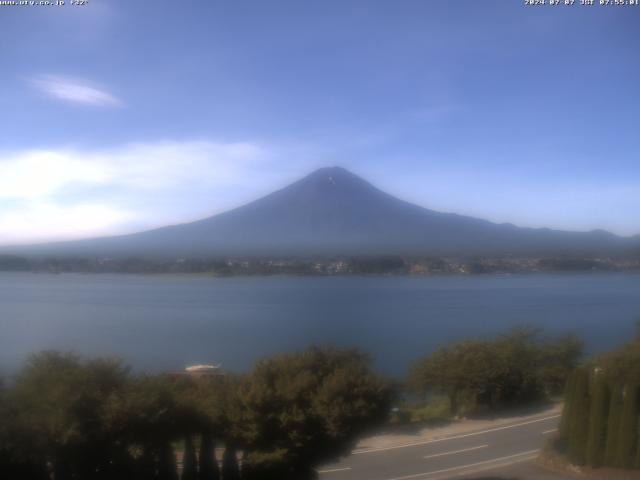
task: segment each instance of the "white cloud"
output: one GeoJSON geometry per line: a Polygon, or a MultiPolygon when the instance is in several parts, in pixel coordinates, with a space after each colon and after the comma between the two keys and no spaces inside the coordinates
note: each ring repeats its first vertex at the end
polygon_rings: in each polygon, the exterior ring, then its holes
{"type": "Polygon", "coordinates": [[[7,244],[30,242],[37,242],[44,239],[51,240],[62,240],[100,235],[109,235],[122,224],[130,221],[133,217],[132,213],[108,205],[94,204],[85,204],[66,206],[61,206],[46,202],[33,202],[20,208],[6,211],[0,211],[0,243],[7,244]]]}
{"type": "Polygon", "coordinates": [[[112,149],[95,150],[65,149],[40,149],[0,154],[0,244],[20,243],[63,238],[75,238],[127,232],[196,218],[231,207],[251,198],[243,197],[242,192],[256,191],[269,175],[271,152],[257,144],[245,142],[229,143],[205,141],[191,141],[183,142],[166,141],[158,143],[131,144],[112,149]]]}
{"type": "Polygon", "coordinates": [[[163,142],[152,144],[131,144],[117,149],[92,151],[69,149],[47,150],[41,149],[0,155],[0,199],[37,199],[49,196],[75,185],[131,187],[144,190],[162,189],[189,184],[193,186],[222,184],[234,180],[253,165],[268,159],[270,154],[264,149],[252,143],[218,143],[203,141],[186,142],[163,142]]]}
{"type": "Polygon", "coordinates": [[[103,183],[109,180],[110,173],[104,164],[83,160],[80,155],[69,152],[59,151],[36,150],[0,158],[0,199],[38,199],[53,193],[59,189],[74,182],[94,183],[103,183]]]}
{"type": "Polygon", "coordinates": [[[123,105],[122,101],[115,96],[104,89],[85,80],[53,75],[40,75],[30,80],[32,85],[49,96],[61,100],[84,105],[100,107],[118,107],[123,105]]]}

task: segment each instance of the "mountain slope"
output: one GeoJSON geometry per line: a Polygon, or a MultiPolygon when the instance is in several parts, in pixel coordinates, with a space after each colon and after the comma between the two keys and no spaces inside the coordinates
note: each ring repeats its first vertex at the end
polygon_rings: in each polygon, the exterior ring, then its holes
{"type": "Polygon", "coordinates": [[[411,254],[422,255],[587,254],[620,252],[638,243],[636,239],[621,238],[604,231],[584,232],[569,232],[540,229],[519,228],[509,224],[497,224],[469,217],[436,212],[402,201],[383,192],[345,169],[334,167],[320,169],[281,190],[236,209],[199,221],[123,236],[51,244],[28,247],[28,252],[43,254],[109,256],[125,255],[170,257],[193,256],[263,255],[268,256],[295,255],[411,254]]]}

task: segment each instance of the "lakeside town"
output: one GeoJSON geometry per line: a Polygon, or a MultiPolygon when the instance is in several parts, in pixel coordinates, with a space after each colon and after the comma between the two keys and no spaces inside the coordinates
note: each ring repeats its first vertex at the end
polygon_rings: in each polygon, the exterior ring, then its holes
{"type": "Polygon", "coordinates": [[[499,257],[458,258],[448,257],[412,258],[397,256],[379,256],[332,258],[281,258],[271,259],[249,258],[209,259],[182,258],[161,260],[137,258],[49,258],[33,259],[15,256],[0,256],[0,271],[46,272],[53,273],[88,273],[205,274],[216,276],[272,275],[306,275],[329,276],[360,275],[415,275],[419,276],[442,275],[509,274],[567,272],[640,272],[640,257],[633,257],[499,257]]]}

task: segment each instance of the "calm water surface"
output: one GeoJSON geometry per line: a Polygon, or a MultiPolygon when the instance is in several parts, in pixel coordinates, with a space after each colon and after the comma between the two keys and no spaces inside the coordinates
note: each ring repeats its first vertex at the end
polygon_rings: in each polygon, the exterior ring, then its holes
{"type": "Polygon", "coordinates": [[[540,325],[552,333],[572,331],[582,335],[591,351],[605,350],[628,339],[640,314],[640,275],[616,274],[418,277],[287,277],[217,278],[166,276],[9,274],[0,274],[0,370],[11,373],[29,353],[47,348],[72,349],[81,353],[118,355],[138,369],[160,370],[181,368],[188,363],[222,362],[225,368],[246,371],[257,358],[276,352],[300,348],[312,343],[332,343],[358,346],[370,353],[381,372],[401,376],[411,361],[441,343],[468,337],[496,334],[518,324],[540,325]]]}

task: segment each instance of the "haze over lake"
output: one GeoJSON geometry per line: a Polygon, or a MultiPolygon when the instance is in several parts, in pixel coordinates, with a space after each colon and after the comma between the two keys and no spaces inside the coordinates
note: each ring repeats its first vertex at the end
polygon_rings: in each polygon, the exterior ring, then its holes
{"type": "Polygon", "coordinates": [[[608,349],[628,339],[640,314],[640,274],[575,274],[504,276],[381,277],[245,277],[219,278],[188,276],[91,275],[65,275],[1,273],[0,278],[0,371],[13,371],[29,353],[47,348],[70,349],[81,353],[117,355],[137,369],[157,371],[182,369],[186,364],[222,362],[225,369],[245,372],[260,356],[301,348],[312,343],[357,346],[370,353],[381,372],[401,376],[411,361],[444,342],[458,339],[491,336],[516,325],[529,324],[544,327],[549,333],[578,332],[586,341],[589,352],[608,349]]]}

